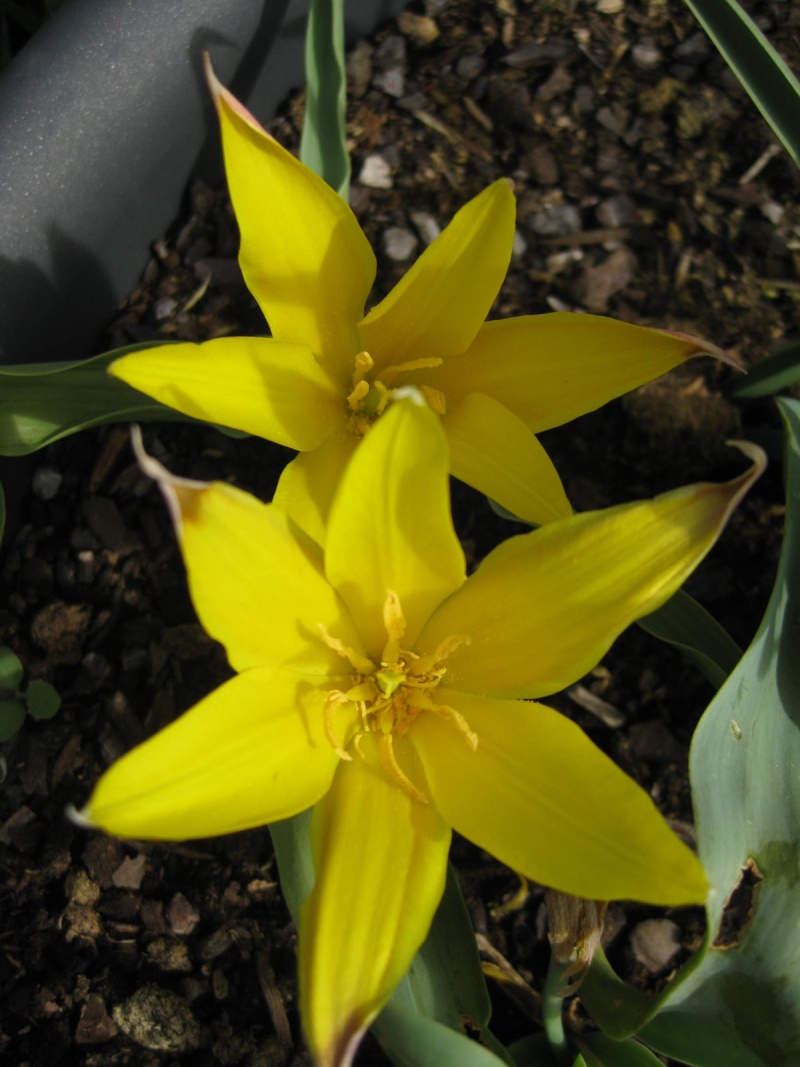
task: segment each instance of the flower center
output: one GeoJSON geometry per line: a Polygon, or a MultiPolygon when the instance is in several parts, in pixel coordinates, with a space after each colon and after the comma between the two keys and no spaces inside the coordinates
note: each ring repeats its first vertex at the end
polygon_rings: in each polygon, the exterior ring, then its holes
{"type": "Polygon", "coordinates": [[[326,736],[338,755],[345,760],[352,759],[339,742],[333,731],[333,715],[340,707],[355,703],[359,712],[359,725],[353,740],[354,747],[359,751],[359,738],[366,733],[377,733],[380,758],[384,768],[395,783],[415,799],[427,804],[428,797],[413,784],[398,764],[394,750],[394,738],[401,739],[419,715],[426,711],[435,713],[451,721],[474,750],[477,745],[477,738],[459,711],[434,701],[431,696],[446,673],[445,660],[459,646],[469,643],[468,636],[451,636],[442,641],[432,654],[422,655],[400,647],[405,631],[405,621],[397,594],[389,589],[384,603],[383,616],[387,634],[387,641],[379,664],[351,649],[329,634],[321,623],[319,629],[324,643],[347,660],[355,671],[352,685],[347,691],[333,690],[327,693],[324,712],[326,736]]]}
{"type": "MultiPolygon", "coordinates": [[[[443,361],[438,358],[422,358],[384,368],[379,379],[373,375],[374,361],[367,351],[362,351],[355,356],[352,389],[347,398],[349,413],[348,425],[356,436],[364,436],[378,417],[383,414],[391,398],[398,376],[418,370],[436,368],[443,361]]],[[[430,406],[437,414],[444,415],[446,411],[446,401],[444,393],[430,386],[422,384],[417,386],[430,406]]]]}

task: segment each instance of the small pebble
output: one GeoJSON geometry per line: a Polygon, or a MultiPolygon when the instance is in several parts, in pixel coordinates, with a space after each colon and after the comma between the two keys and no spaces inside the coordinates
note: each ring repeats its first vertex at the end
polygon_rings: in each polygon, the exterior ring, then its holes
{"type": "Polygon", "coordinates": [[[50,501],[56,496],[63,481],[63,474],[55,468],[50,466],[39,466],[34,472],[32,480],[32,491],[37,498],[43,501],[50,501]]]}
{"type": "Polygon", "coordinates": [[[139,989],[132,997],[113,1008],[112,1015],[115,1022],[126,1035],[137,1044],[150,1050],[177,1053],[188,1052],[198,1049],[201,1044],[201,1029],[185,998],[155,985],[146,985],[139,989]]]}
{"type": "Polygon", "coordinates": [[[596,7],[597,11],[603,14],[615,14],[621,12],[624,8],[624,0],[598,0],[596,7]]]}
{"type": "Polygon", "coordinates": [[[516,229],[514,234],[512,250],[512,260],[517,261],[521,260],[524,256],[527,250],[528,246],[527,242],[518,229],[516,229]]]}
{"type": "Polygon", "coordinates": [[[160,321],[167,319],[174,313],[179,303],[173,297],[166,297],[157,301],[154,306],[154,314],[156,319],[160,321]]]}
{"type": "Polygon", "coordinates": [[[657,68],[662,62],[662,54],[660,50],[651,43],[641,42],[634,45],[631,50],[631,57],[633,62],[636,67],[642,70],[651,70],[657,68]]]}
{"type": "Polygon", "coordinates": [[[393,188],[393,182],[390,165],[381,154],[373,153],[366,157],[358,177],[358,182],[370,188],[389,189],[393,188]]]}
{"type": "Polygon", "coordinates": [[[400,227],[390,227],[383,233],[383,241],[384,251],[388,258],[395,262],[404,262],[411,256],[419,243],[418,239],[410,230],[400,227]]]}
{"type": "Polygon", "coordinates": [[[556,204],[547,206],[532,216],[529,223],[532,230],[542,236],[561,236],[579,232],[581,228],[581,217],[578,208],[571,204],[556,204]]]}
{"type": "Polygon", "coordinates": [[[167,912],[167,920],[172,931],[179,936],[187,936],[191,934],[200,920],[200,913],[183,894],[179,892],[171,899],[167,912]]]}
{"type": "Polygon", "coordinates": [[[405,11],[398,16],[398,27],[402,33],[420,45],[429,45],[438,38],[440,34],[439,28],[432,17],[405,11]]]}
{"type": "Polygon", "coordinates": [[[482,73],[486,65],[485,59],[480,55],[471,54],[461,57],[456,64],[456,75],[465,81],[472,81],[482,73]]]}
{"type": "Polygon", "coordinates": [[[636,224],[639,220],[639,213],[634,201],[629,197],[621,194],[604,199],[596,208],[597,217],[602,226],[608,228],[616,228],[636,224]]]}
{"type": "Polygon", "coordinates": [[[410,215],[411,220],[425,246],[430,245],[439,235],[441,231],[441,227],[435,217],[431,214],[427,212],[417,211],[412,211],[410,215]]]}
{"type": "Polygon", "coordinates": [[[667,919],[654,919],[641,922],[631,932],[631,947],[637,960],[652,973],[658,973],[666,969],[677,954],[681,946],[679,938],[680,930],[677,924],[667,919]]]}

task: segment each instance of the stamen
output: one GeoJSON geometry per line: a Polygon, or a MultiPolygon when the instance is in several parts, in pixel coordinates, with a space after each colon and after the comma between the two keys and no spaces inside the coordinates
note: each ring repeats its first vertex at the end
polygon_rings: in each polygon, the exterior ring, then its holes
{"type": "Polygon", "coordinates": [[[401,789],[414,799],[425,804],[429,803],[429,799],[423,792],[416,788],[398,765],[394,752],[392,734],[379,737],[379,753],[383,767],[401,789]]]}
{"type": "Polygon", "coordinates": [[[338,654],[347,660],[356,672],[367,675],[372,674],[376,668],[371,660],[348,646],[338,639],[330,635],[324,624],[318,623],[318,629],[325,644],[338,654]]]}
{"type": "MultiPolygon", "coordinates": [[[[454,652],[459,647],[470,644],[471,638],[467,635],[451,635],[442,640],[432,654],[420,656],[413,665],[412,670],[414,674],[425,674],[431,671],[435,665],[442,662],[454,652]]],[[[442,668],[442,674],[445,673],[446,668],[442,668]]]]}
{"type": "Polygon", "coordinates": [[[352,757],[343,749],[333,730],[333,715],[336,709],[341,705],[349,702],[347,695],[334,689],[327,694],[324,709],[324,729],[326,738],[340,759],[347,761],[352,761],[352,757]]]}
{"type": "Polygon", "coordinates": [[[363,381],[366,376],[374,367],[374,361],[367,351],[361,351],[356,356],[354,362],[354,369],[353,380],[354,386],[363,381]]]}
{"type": "Polygon", "coordinates": [[[383,651],[382,658],[382,663],[386,665],[398,663],[400,653],[400,642],[405,633],[406,624],[397,593],[392,590],[387,590],[383,608],[383,621],[389,639],[383,651]]]}
{"type": "Polygon", "coordinates": [[[404,373],[422,369],[432,369],[441,365],[443,361],[441,358],[430,357],[416,359],[396,365],[392,365],[384,369],[380,372],[381,380],[387,383],[393,382],[399,375],[404,373]]]}
{"type": "Polygon", "coordinates": [[[355,384],[353,389],[347,398],[347,402],[350,409],[354,414],[359,412],[362,408],[364,400],[369,392],[370,387],[368,382],[364,380],[360,380],[355,384]]]}

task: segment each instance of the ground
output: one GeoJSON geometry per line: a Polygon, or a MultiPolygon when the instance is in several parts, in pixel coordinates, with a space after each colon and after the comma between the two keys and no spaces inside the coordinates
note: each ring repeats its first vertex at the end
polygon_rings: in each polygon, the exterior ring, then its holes
{"type": "MultiPolygon", "coordinates": [[[[167,515],[158,494],[134,466],[126,429],[113,427],[58,443],[38,458],[28,508],[15,539],[5,545],[0,640],[17,651],[31,676],[49,679],[63,696],[62,710],[50,722],[30,723],[2,749],[0,809],[0,1058],[11,1065],[261,1065],[305,1062],[297,1024],[293,927],[280,896],[269,837],[262,831],[172,846],[116,841],[74,827],[63,815],[67,803],[80,805],[107,764],[204,695],[230,673],[224,656],[196,623],[167,515]]],[[[375,298],[386,292],[433,233],[470,197],[501,175],[512,179],[518,202],[518,237],[511,271],[491,317],[565,309],[587,310],[704,336],[750,365],[797,333],[800,233],[797,173],[684,6],[676,0],[573,2],[566,0],[428,0],[351,53],[349,126],[354,176],[351,202],[380,258],[375,298]]],[[[724,394],[736,372],[723,364],[701,360],[544,438],[578,510],[645,497],[693,480],[725,478],[742,467],[724,440],[740,435],[773,442],[779,423],[769,402],[736,407],[724,394]]],[[[691,733],[713,690],[679,655],[633,627],[591,675],[553,701],[644,786],[680,832],[693,839],[687,756],[691,733]]],[[[163,337],[203,338],[265,329],[235,266],[236,228],[224,194],[196,185],[100,348],[163,337]]],[[[745,646],[752,638],[769,594],[784,520],[778,450],[772,464],[688,588],[745,646]]],[[[518,888],[517,877],[480,851],[458,841],[453,854],[476,930],[534,987],[541,987],[547,957],[541,888],[533,886],[519,907],[502,909],[518,888]]],[[[611,904],[603,943],[628,980],[649,988],[660,985],[702,939],[702,912],[611,904]]],[[[288,452],[262,441],[236,441],[208,429],[158,425],[146,429],[147,446],[172,470],[196,478],[228,477],[268,500],[288,452]]],[[[513,530],[477,495],[454,483],[457,526],[471,565],[513,530]]],[[[746,5],[795,69],[800,69],[795,5],[765,2],[746,5]]],[[[496,1034],[510,1041],[535,1027],[524,1006],[493,987],[496,1034]]],[[[299,94],[269,127],[284,144],[296,147],[303,100],[299,94]]],[[[377,1045],[366,1043],[358,1063],[382,1063],[377,1045]]],[[[577,999],[569,1017],[585,1026],[577,999]]]]}

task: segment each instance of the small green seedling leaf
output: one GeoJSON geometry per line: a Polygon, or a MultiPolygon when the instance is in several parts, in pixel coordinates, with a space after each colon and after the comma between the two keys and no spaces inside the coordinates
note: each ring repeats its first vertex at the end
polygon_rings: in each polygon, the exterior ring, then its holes
{"type": "Polygon", "coordinates": [[[0,647],[0,690],[17,690],[22,680],[24,673],[22,663],[13,651],[6,647],[0,647]]]}
{"type": "Polygon", "coordinates": [[[41,720],[52,718],[60,708],[61,698],[55,688],[49,683],[41,679],[37,679],[30,682],[25,693],[25,700],[28,712],[34,719],[41,720]]]}
{"type": "Polygon", "coordinates": [[[9,740],[20,730],[25,718],[25,707],[19,700],[11,700],[0,700],[0,742],[9,740]]]}

